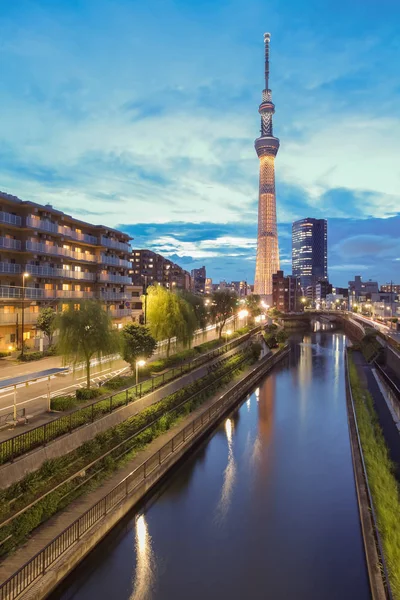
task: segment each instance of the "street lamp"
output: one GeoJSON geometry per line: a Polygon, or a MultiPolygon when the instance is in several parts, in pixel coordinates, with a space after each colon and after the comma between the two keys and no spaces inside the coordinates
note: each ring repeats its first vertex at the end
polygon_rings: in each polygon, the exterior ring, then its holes
{"type": "Polygon", "coordinates": [[[228,336],[230,336],[232,334],[232,330],[228,329],[225,334],[225,341],[227,344],[228,336]]]}
{"type": "Polygon", "coordinates": [[[244,309],[240,311],[239,310],[238,316],[240,320],[242,319],[246,319],[246,327],[247,325],[247,318],[249,314],[248,310],[244,309]]]}
{"type": "Polygon", "coordinates": [[[147,363],[143,360],[139,360],[137,361],[136,362],[136,387],[138,384],[138,373],[139,367],[142,367],[147,363]]]}
{"type": "Polygon", "coordinates": [[[22,275],[22,338],[21,355],[21,359],[24,355],[24,315],[25,295],[25,280],[28,276],[29,278],[29,273],[25,272],[22,275]]]}

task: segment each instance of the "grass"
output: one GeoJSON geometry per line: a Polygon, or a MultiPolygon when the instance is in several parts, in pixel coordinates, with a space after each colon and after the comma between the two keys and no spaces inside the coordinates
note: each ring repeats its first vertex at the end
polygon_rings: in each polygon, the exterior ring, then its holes
{"type": "Polygon", "coordinates": [[[355,365],[349,353],[349,374],[357,418],[357,422],[369,483],[377,518],[378,527],[381,537],[393,595],[396,599],[400,600],[400,487],[395,475],[395,467],[389,456],[389,452],[384,439],[373,404],[372,396],[362,388],[355,365]]]}
{"type": "Polygon", "coordinates": [[[64,456],[47,461],[40,469],[27,475],[19,482],[0,492],[0,519],[3,521],[52,489],[58,484],[62,485],[8,524],[0,528],[0,556],[10,552],[20,545],[37,526],[64,508],[79,496],[92,490],[99,486],[105,478],[122,466],[155,438],[166,431],[199,406],[217,390],[230,381],[249,363],[258,358],[260,348],[255,345],[246,351],[222,360],[221,366],[213,372],[170,395],[120,424],[101,433],[75,450],[64,456]],[[66,479],[80,470],[80,475],[63,484],[66,479]],[[92,467],[85,467],[98,458],[100,458],[92,467]],[[107,451],[112,451],[107,457],[101,458],[107,451]],[[114,448],[122,443],[122,447],[114,448]]]}

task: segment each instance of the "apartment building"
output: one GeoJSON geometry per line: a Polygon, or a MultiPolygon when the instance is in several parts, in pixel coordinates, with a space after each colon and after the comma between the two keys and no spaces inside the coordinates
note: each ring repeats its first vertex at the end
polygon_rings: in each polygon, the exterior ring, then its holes
{"type": "Polygon", "coordinates": [[[159,284],[169,289],[174,289],[191,290],[191,277],[188,271],[159,254],[147,249],[136,249],[132,251],[131,261],[132,259],[132,271],[131,269],[132,280],[135,285],[142,285],[146,288],[150,285],[159,284]]]}
{"type": "Polygon", "coordinates": [[[92,298],[101,300],[113,318],[116,328],[131,319],[132,289],[130,253],[130,236],[119,231],[100,225],[93,225],[74,218],[48,205],[43,206],[0,192],[0,351],[13,350],[21,343],[22,335],[28,346],[33,347],[39,336],[35,325],[40,308],[51,305],[55,310],[61,310],[66,303],[75,300],[92,298]],[[24,331],[22,334],[22,310],[24,310],[24,331]]]}
{"type": "Polygon", "coordinates": [[[301,291],[300,278],[291,275],[285,276],[283,271],[280,270],[272,276],[273,290],[273,307],[280,311],[285,313],[292,312],[296,312],[302,309],[301,298],[301,291]]]}

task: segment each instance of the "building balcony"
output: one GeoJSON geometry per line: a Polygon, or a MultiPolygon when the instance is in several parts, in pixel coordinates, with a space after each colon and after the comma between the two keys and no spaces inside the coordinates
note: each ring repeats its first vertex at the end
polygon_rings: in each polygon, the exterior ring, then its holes
{"type": "Polygon", "coordinates": [[[54,245],[49,245],[38,242],[26,241],[26,250],[37,253],[42,253],[52,255],[60,256],[64,256],[75,259],[80,261],[93,262],[97,262],[97,256],[93,254],[83,253],[64,248],[60,246],[54,245]]]}
{"type": "Polygon", "coordinates": [[[37,217],[31,217],[26,217],[26,226],[48,232],[57,234],[59,233],[58,228],[58,224],[52,222],[48,220],[44,220],[37,217]]]}
{"type": "Polygon", "coordinates": [[[101,254],[99,258],[98,262],[103,264],[115,266],[122,267],[130,269],[132,268],[132,264],[131,262],[127,260],[109,256],[102,254],[101,254]]]}
{"type": "Polygon", "coordinates": [[[99,281],[102,282],[106,282],[122,284],[131,284],[132,280],[130,276],[119,275],[115,274],[108,274],[110,273],[105,274],[101,273],[99,276],[99,281]]]}
{"type": "Polygon", "coordinates": [[[132,313],[132,310],[127,308],[123,308],[125,309],[118,309],[110,310],[108,311],[111,317],[114,319],[118,318],[131,317],[132,313]]]}
{"type": "Polygon", "coordinates": [[[72,239],[93,245],[98,245],[98,238],[94,236],[80,232],[75,231],[67,226],[59,226],[58,229],[60,234],[64,236],[72,238],[72,239]]]}
{"type": "Polygon", "coordinates": [[[0,286],[0,299],[12,299],[21,300],[24,294],[26,300],[64,299],[88,299],[96,297],[93,291],[61,290],[25,287],[24,292],[22,287],[0,286]]]}
{"type": "Polygon", "coordinates": [[[0,248],[8,249],[21,250],[21,241],[4,237],[0,237],[0,248]]]}
{"type": "Polygon", "coordinates": [[[101,239],[101,245],[114,249],[127,252],[127,253],[131,253],[131,248],[129,244],[124,242],[122,242],[109,238],[102,236],[101,239]]]}
{"type": "Polygon", "coordinates": [[[91,235],[76,231],[65,225],[61,225],[50,221],[31,216],[32,217],[27,217],[26,222],[27,227],[56,234],[62,236],[71,238],[75,240],[94,245],[98,245],[98,238],[91,235]]]}
{"type": "Polygon", "coordinates": [[[21,226],[22,220],[20,216],[14,215],[13,214],[2,211],[0,211],[0,222],[3,223],[11,225],[20,226],[21,226]]]}
{"type": "Polygon", "coordinates": [[[30,274],[42,277],[54,277],[68,279],[72,279],[90,281],[95,281],[97,274],[88,272],[74,270],[60,269],[50,267],[46,266],[26,265],[25,268],[26,272],[30,273],[30,274]]]}
{"type": "Polygon", "coordinates": [[[21,274],[22,272],[22,266],[19,264],[14,264],[10,263],[0,262],[0,273],[5,274],[21,274]]]}
{"type": "Polygon", "coordinates": [[[104,301],[118,301],[116,302],[130,301],[131,299],[131,295],[125,292],[101,292],[100,295],[100,299],[104,301]]]}
{"type": "MultiPolygon", "coordinates": [[[[22,321],[22,313],[21,309],[14,312],[5,313],[0,311],[0,325],[15,325],[18,318],[18,324],[21,325],[22,321]]],[[[32,324],[36,323],[38,316],[38,312],[35,313],[25,309],[24,318],[24,324],[32,324]]]]}

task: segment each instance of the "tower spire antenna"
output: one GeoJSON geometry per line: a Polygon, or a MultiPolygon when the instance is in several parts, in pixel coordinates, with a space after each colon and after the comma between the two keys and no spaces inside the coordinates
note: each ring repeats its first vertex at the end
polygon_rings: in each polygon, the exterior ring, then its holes
{"type": "Polygon", "coordinates": [[[275,183],[275,158],[279,149],[279,139],[274,137],[272,120],[275,109],[272,99],[272,93],[269,87],[269,57],[270,33],[264,33],[265,55],[265,88],[262,92],[262,101],[259,107],[259,112],[261,119],[261,135],[255,141],[255,148],[260,162],[259,183],[258,230],[255,280],[254,289],[255,293],[260,295],[266,300],[268,305],[272,305],[272,277],[280,268],[276,210],[275,183]]]}
{"type": "Polygon", "coordinates": [[[265,55],[265,89],[268,90],[269,88],[269,50],[270,40],[271,36],[270,33],[264,33],[265,55]]]}

